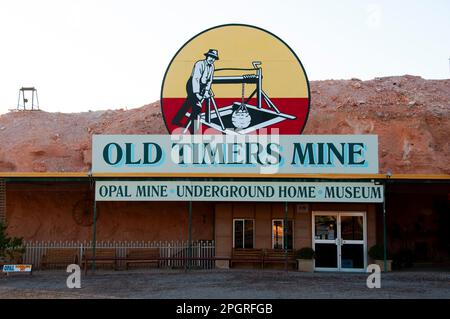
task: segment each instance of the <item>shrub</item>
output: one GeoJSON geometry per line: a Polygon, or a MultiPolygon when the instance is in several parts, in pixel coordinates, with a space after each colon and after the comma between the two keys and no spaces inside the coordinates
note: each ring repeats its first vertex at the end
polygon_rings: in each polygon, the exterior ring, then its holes
{"type": "Polygon", "coordinates": [[[8,237],[6,233],[6,225],[0,222],[0,258],[6,259],[10,262],[17,262],[17,257],[25,252],[25,247],[23,242],[23,238],[15,237],[8,237]]]}
{"type": "Polygon", "coordinates": [[[296,254],[297,259],[314,259],[315,255],[315,253],[313,249],[309,247],[305,247],[300,249],[299,249],[296,254]]]}

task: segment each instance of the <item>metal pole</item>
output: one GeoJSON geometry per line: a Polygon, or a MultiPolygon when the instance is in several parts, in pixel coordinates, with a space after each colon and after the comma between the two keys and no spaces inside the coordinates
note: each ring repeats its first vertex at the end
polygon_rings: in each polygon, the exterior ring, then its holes
{"type": "Polygon", "coordinates": [[[287,265],[288,267],[288,247],[287,249],[288,243],[287,235],[288,221],[288,202],[285,202],[285,208],[284,225],[283,230],[284,244],[285,262],[285,268],[286,272],[288,270],[287,265]]]}
{"type": "Polygon", "coordinates": [[[39,102],[38,98],[37,89],[35,93],[36,95],[36,101],[37,105],[36,103],[37,109],[39,109],[39,102]]]}
{"type": "MultiPolygon", "coordinates": [[[[218,119],[219,119],[219,120],[222,130],[225,130],[225,127],[222,120],[221,116],[218,110],[218,108],[213,97],[212,95],[210,99],[212,103],[216,114],[218,119]]],[[[212,92],[211,94],[213,94],[212,92]]]]}
{"type": "Polygon", "coordinates": [[[26,91],[22,90],[23,104],[24,110],[26,110],[26,101],[24,100],[26,100],[24,92],[26,91]]]}
{"type": "Polygon", "coordinates": [[[92,248],[93,252],[92,255],[93,257],[92,270],[95,271],[96,265],[95,265],[96,247],[96,230],[97,214],[96,203],[96,199],[94,199],[93,214],[93,241],[92,248]]]}
{"type": "Polygon", "coordinates": [[[384,252],[383,250],[384,266],[384,272],[387,272],[387,235],[386,216],[386,183],[384,183],[384,187],[383,192],[384,192],[383,205],[383,246],[384,252]]]}
{"type": "Polygon", "coordinates": [[[190,263],[192,256],[192,201],[189,201],[189,216],[188,225],[189,229],[188,238],[188,250],[188,267],[190,270],[191,263],[190,263]]]}

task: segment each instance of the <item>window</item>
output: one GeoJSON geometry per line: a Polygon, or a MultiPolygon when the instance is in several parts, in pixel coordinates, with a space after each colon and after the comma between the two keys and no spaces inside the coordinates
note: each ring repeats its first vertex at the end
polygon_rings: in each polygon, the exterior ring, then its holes
{"type": "MultiPolygon", "coordinates": [[[[272,222],[272,248],[275,249],[284,249],[284,220],[282,219],[274,219],[272,222]]],[[[287,249],[293,249],[293,225],[292,220],[288,220],[287,223],[287,249]]]]}
{"type": "Polygon", "coordinates": [[[233,226],[234,229],[233,234],[233,248],[254,248],[254,220],[246,219],[235,219],[233,226]]]}

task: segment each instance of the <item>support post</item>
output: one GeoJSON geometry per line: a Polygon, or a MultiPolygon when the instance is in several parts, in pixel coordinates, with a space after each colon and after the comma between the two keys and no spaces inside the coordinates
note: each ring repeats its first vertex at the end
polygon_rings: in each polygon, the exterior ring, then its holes
{"type": "Polygon", "coordinates": [[[189,201],[189,209],[188,228],[189,233],[188,234],[188,269],[192,268],[191,267],[192,249],[192,201],[189,201]]]}
{"type": "Polygon", "coordinates": [[[39,110],[39,103],[37,91],[36,92],[36,102],[37,104],[36,105],[39,110]]]}
{"type": "Polygon", "coordinates": [[[288,268],[288,240],[287,236],[288,220],[288,202],[285,202],[285,208],[284,225],[283,230],[284,244],[285,262],[285,269],[287,272],[288,268]]]}
{"type": "Polygon", "coordinates": [[[384,272],[387,272],[387,234],[386,215],[386,183],[384,183],[384,187],[383,190],[384,194],[383,203],[383,246],[384,252],[383,250],[384,268],[384,272]]]}
{"type": "Polygon", "coordinates": [[[95,261],[96,253],[96,230],[97,214],[96,203],[96,199],[94,199],[93,214],[93,235],[92,252],[93,260],[92,267],[92,271],[95,271],[96,267],[95,261]]]}
{"type": "Polygon", "coordinates": [[[23,105],[24,111],[26,109],[26,105],[24,92],[22,89],[21,93],[22,91],[23,105]]]}

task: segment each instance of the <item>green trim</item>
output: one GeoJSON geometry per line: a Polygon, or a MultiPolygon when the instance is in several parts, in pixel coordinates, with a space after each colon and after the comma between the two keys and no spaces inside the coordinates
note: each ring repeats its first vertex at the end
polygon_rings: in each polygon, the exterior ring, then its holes
{"type": "Polygon", "coordinates": [[[432,179],[428,180],[418,179],[373,179],[369,178],[353,179],[338,179],[316,178],[286,178],[282,179],[266,177],[268,178],[228,178],[224,177],[216,178],[188,177],[112,177],[64,177],[60,178],[54,177],[7,177],[2,179],[9,183],[18,183],[29,182],[33,183],[46,182],[88,182],[92,180],[97,181],[177,181],[242,181],[263,182],[267,181],[283,183],[284,182],[346,182],[350,183],[365,182],[373,182],[397,184],[450,184],[450,180],[440,180],[432,179]]]}
{"type": "MultiPolygon", "coordinates": [[[[189,201],[188,212],[188,258],[192,258],[192,215],[193,211],[192,206],[192,201],[189,201]]],[[[188,263],[187,261],[188,267],[186,268],[190,269],[191,267],[191,260],[189,259],[188,263]]]]}
{"type": "Polygon", "coordinates": [[[285,262],[285,269],[287,272],[288,268],[288,264],[287,262],[288,256],[288,236],[287,238],[288,232],[288,202],[285,202],[284,208],[285,212],[284,217],[284,225],[283,230],[284,244],[285,262]]]}
{"type": "Polygon", "coordinates": [[[383,250],[384,268],[384,272],[387,272],[387,233],[386,214],[386,188],[387,184],[385,182],[384,187],[384,192],[383,211],[383,250]]]}

